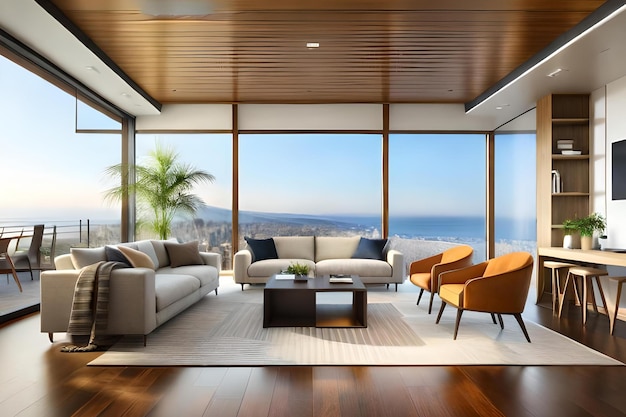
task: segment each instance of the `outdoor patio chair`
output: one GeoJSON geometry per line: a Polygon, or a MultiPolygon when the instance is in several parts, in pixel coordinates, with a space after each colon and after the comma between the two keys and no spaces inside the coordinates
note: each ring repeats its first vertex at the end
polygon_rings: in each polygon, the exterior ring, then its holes
{"type": "Polygon", "coordinates": [[[33,270],[41,270],[41,253],[40,251],[43,238],[44,228],[44,224],[33,226],[33,232],[28,250],[22,251],[18,251],[11,255],[12,260],[16,271],[19,272],[26,271],[30,272],[31,280],[34,280],[33,270]]]}
{"type": "Polygon", "coordinates": [[[7,280],[8,278],[8,274],[12,274],[15,281],[21,293],[22,291],[22,287],[18,276],[9,252],[9,247],[13,239],[17,239],[14,237],[2,237],[0,240],[0,273],[7,274],[7,280]]]}

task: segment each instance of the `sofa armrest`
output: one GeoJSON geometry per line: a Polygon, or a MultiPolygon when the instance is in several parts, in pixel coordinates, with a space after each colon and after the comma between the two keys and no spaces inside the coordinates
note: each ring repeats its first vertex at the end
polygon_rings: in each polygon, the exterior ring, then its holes
{"type": "Polygon", "coordinates": [[[221,270],[221,256],[219,253],[211,252],[200,252],[200,255],[205,265],[208,265],[216,267],[219,275],[219,274],[221,270]]]}
{"type": "Polygon", "coordinates": [[[71,259],[71,255],[69,254],[61,254],[63,255],[56,256],[54,260],[55,268],[58,270],[73,270],[75,269],[71,259]]]}
{"type": "Polygon", "coordinates": [[[406,275],[406,267],[404,261],[404,257],[402,253],[398,250],[392,249],[387,252],[387,262],[391,265],[392,269],[392,283],[403,283],[405,279],[406,275]]]}
{"type": "MultiPolygon", "coordinates": [[[[108,325],[106,333],[113,334],[149,334],[156,326],[156,311],[155,272],[147,268],[121,268],[113,271],[110,278],[109,311],[108,325]]],[[[75,285],[81,270],[50,270],[41,272],[40,284],[41,288],[40,319],[42,332],[52,333],[57,332],[66,332],[69,322],[73,299],[75,285]]]]}
{"type": "Polygon", "coordinates": [[[243,284],[248,282],[248,268],[252,262],[252,253],[246,249],[242,249],[237,252],[234,257],[233,268],[234,282],[243,284]]]}

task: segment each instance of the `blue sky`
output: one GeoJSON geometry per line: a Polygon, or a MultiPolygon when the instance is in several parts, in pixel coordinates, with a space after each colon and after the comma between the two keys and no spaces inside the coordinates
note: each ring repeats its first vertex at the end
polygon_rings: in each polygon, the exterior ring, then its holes
{"type": "MultiPolygon", "coordinates": [[[[103,191],[114,184],[102,176],[105,167],[119,162],[121,153],[119,135],[75,134],[75,99],[38,77],[0,56],[0,87],[4,93],[0,99],[0,116],[3,128],[0,138],[3,160],[3,171],[12,179],[3,185],[0,215],[1,219],[114,219],[119,217],[119,205],[110,206],[102,199],[103,191]]],[[[381,214],[381,135],[319,135],[269,134],[265,135],[240,135],[240,210],[320,214],[381,214]]],[[[469,135],[390,135],[390,215],[484,215],[485,187],[485,140],[482,134],[469,135]]],[[[210,205],[228,208],[231,202],[232,153],[229,135],[161,135],[148,134],[137,136],[137,155],[145,155],[157,140],[176,149],[184,161],[216,176],[215,183],[200,187],[196,192],[210,205]]],[[[503,161],[497,168],[498,208],[504,213],[515,213],[520,216],[534,216],[534,201],[529,205],[527,195],[534,195],[534,166],[525,161],[535,161],[534,135],[517,135],[512,139],[497,142],[497,151],[503,161]]]]}

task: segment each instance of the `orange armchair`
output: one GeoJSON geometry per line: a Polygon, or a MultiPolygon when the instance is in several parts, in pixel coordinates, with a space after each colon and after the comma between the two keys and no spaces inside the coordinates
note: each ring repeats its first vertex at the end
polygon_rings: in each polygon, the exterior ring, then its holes
{"type": "Polygon", "coordinates": [[[439,295],[442,300],[441,307],[436,321],[438,325],[446,304],[450,304],[458,308],[454,333],[454,339],[456,340],[459,325],[463,311],[467,310],[490,313],[495,324],[494,314],[498,316],[500,327],[504,328],[501,314],[509,314],[515,317],[529,343],[530,339],[521,315],[524,309],[529,289],[533,266],[533,259],[531,254],[526,252],[515,252],[491,259],[485,262],[462,269],[443,273],[439,277],[439,295]]]}
{"type": "Polygon", "coordinates": [[[439,283],[438,277],[443,272],[461,268],[472,265],[473,249],[470,245],[461,245],[449,249],[436,255],[410,263],[409,274],[410,281],[415,285],[421,288],[416,305],[419,305],[424,290],[431,292],[428,313],[431,314],[434,295],[438,291],[439,283]]]}

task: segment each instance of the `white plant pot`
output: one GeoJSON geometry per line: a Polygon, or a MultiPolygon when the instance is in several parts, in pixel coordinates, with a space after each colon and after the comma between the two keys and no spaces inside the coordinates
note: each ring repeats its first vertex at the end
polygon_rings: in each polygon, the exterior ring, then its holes
{"type": "Polygon", "coordinates": [[[573,240],[572,235],[564,235],[563,242],[563,248],[572,249],[573,247],[573,240]]]}

